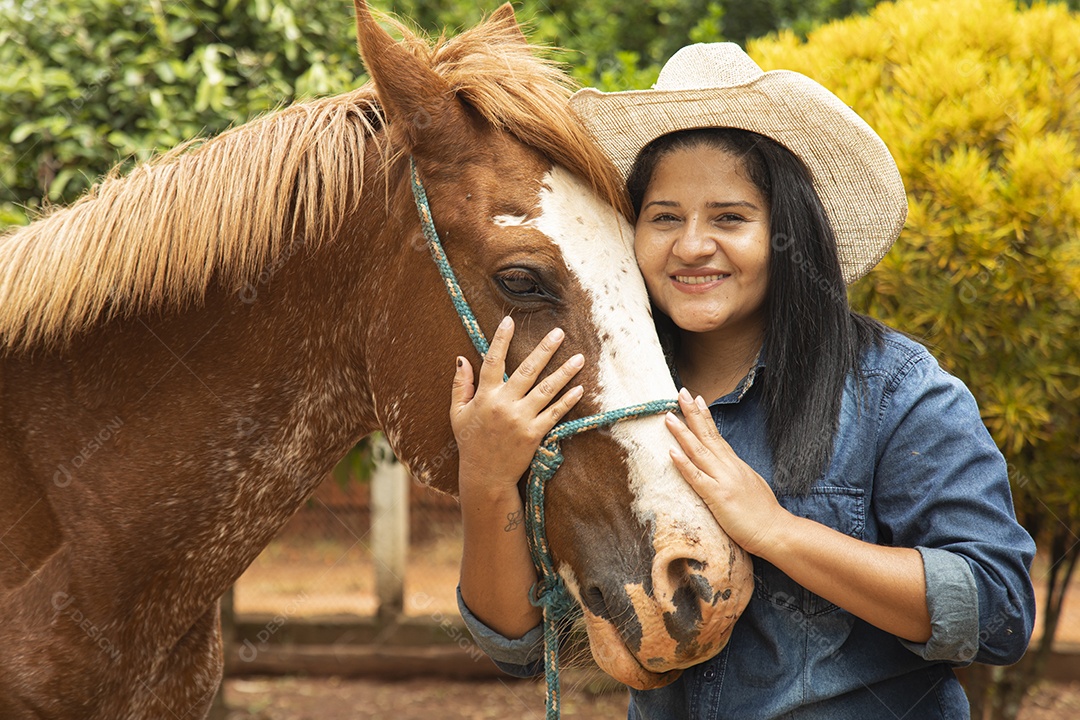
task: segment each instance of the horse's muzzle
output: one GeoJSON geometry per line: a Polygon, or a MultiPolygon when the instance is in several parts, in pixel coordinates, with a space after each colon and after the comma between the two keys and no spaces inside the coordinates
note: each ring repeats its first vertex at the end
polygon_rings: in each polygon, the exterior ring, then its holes
{"type": "Polygon", "coordinates": [[[707,543],[685,537],[668,536],[666,543],[654,537],[655,552],[650,574],[639,582],[628,583],[613,574],[598,578],[581,592],[593,655],[600,667],[617,679],[634,687],[658,687],[674,680],[679,671],[713,657],[726,645],[736,621],[749,601],[753,586],[750,560],[744,551],[724,536],[707,543]]]}

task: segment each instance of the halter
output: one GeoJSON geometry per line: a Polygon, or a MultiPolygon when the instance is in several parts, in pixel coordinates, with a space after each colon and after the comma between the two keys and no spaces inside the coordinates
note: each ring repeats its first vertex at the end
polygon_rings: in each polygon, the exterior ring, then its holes
{"type": "MultiPolygon", "coordinates": [[[[531,461],[526,488],[526,528],[531,557],[539,577],[537,584],[532,587],[530,601],[543,612],[547,720],[558,720],[560,711],[558,664],[558,624],[577,609],[562,579],[555,571],[547,542],[544,509],[544,496],[546,485],[564,461],[560,446],[561,440],[586,431],[610,425],[622,420],[657,414],[678,409],[676,400],[657,400],[559,423],[545,437],[531,461]]],[[[415,160],[410,156],[411,186],[427,244],[456,310],[475,348],[482,357],[486,354],[490,345],[479,326],[448,261],[434,225],[426,193],[417,173],[415,160]]]]}

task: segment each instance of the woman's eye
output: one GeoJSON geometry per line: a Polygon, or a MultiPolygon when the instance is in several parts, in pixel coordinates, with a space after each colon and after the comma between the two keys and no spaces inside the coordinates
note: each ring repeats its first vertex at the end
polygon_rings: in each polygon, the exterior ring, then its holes
{"type": "Polygon", "coordinates": [[[653,222],[667,223],[677,221],[677,217],[671,214],[665,214],[667,213],[658,215],[653,218],[653,222]]]}
{"type": "Polygon", "coordinates": [[[732,213],[727,213],[718,217],[715,221],[722,223],[737,223],[744,222],[745,218],[740,215],[732,213]]]}

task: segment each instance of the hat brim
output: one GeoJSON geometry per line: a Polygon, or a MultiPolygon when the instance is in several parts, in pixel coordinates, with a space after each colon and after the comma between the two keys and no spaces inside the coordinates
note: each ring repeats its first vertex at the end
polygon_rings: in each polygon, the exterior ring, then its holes
{"type": "Polygon", "coordinates": [[[775,69],[741,86],[674,90],[655,89],[604,93],[592,88],[581,89],[570,98],[571,107],[626,179],[640,150],[657,137],[680,130],[715,127],[731,127],[755,132],[777,141],[801,159],[811,173],[813,182],[836,234],[840,264],[845,282],[850,284],[868,272],[882,258],[899,235],[907,215],[907,199],[899,171],[883,140],[852,110],[821,85],[799,73],[775,69]]]}

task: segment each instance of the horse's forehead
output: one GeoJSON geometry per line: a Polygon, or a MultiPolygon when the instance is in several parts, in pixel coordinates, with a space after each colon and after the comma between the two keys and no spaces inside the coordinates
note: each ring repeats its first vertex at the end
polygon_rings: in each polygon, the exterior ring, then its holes
{"type": "Polygon", "coordinates": [[[555,165],[543,178],[539,198],[541,215],[536,226],[551,237],[559,246],[576,255],[591,255],[600,250],[608,258],[614,255],[632,259],[633,245],[633,229],[623,216],[602,200],[585,182],[559,165],[555,165]]]}
{"type": "Polygon", "coordinates": [[[579,275],[584,278],[601,269],[609,270],[613,261],[618,269],[633,265],[633,229],[623,216],[598,196],[586,183],[559,165],[555,165],[539,179],[539,194],[531,197],[522,207],[533,206],[528,213],[519,215],[503,214],[493,216],[493,223],[502,227],[527,227],[538,230],[549,238],[566,256],[569,269],[583,271],[579,275]]]}
{"type": "Polygon", "coordinates": [[[621,326],[642,324],[641,328],[634,327],[632,335],[655,341],[655,331],[651,323],[647,295],[633,252],[633,229],[624,217],[601,199],[581,180],[556,164],[545,177],[539,196],[539,212],[535,218],[535,227],[550,238],[558,247],[568,268],[592,299],[594,318],[599,322],[621,326]]]}

